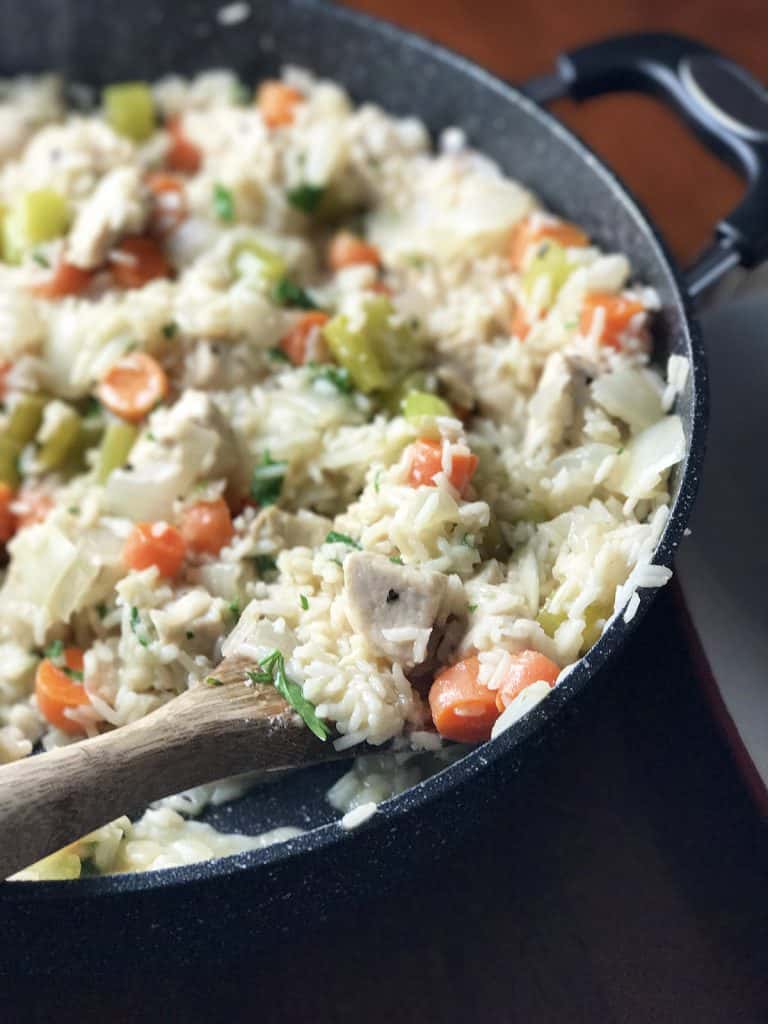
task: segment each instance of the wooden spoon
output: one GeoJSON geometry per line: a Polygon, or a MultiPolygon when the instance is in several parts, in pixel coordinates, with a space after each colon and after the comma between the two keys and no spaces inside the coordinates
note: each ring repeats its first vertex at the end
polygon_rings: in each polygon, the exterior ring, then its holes
{"type": "Polygon", "coordinates": [[[319,741],[272,685],[245,685],[245,669],[253,666],[238,658],[228,658],[213,671],[221,686],[202,685],[187,691],[136,722],[84,741],[23,759],[0,768],[0,880],[29,865],[122,814],[135,813],[154,800],[212,780],[245,771],[286,769],[350,756],[336,752],[331,741],[319,741]]]}

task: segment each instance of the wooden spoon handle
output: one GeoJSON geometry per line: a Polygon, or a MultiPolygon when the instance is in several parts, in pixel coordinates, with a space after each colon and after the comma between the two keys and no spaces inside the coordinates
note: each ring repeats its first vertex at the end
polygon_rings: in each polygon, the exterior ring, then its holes
{"type": "Polygon", "coordinates": [[[87,740],[0,767],[0,880],[121,815],[137,812],[153,800],[217,778],[248,770],[287,768],[337,757],[330,742],[322,743],[311,734],[273,687],[265,686],[247,687],[238,682],[215,687],[201,686],[188,691],[138,721],[87,740]]]}

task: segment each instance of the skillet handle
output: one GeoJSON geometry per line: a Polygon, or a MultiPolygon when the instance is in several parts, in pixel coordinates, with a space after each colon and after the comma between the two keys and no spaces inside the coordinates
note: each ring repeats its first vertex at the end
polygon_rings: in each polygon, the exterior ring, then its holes
{"type": "Polygon", "coordinates": [[[637,91],[656,95],[675,109],[711,151],[735,168],[746,178],[747,191],[739,206],[716,226],[715,240],[685,275],[690,293],[695,297],[738,264],[749,268],[768,258],[768,91],[745,70],[713,50],[693,40],[671,34],[652,33],[619,36],[574,50],[558,57],[555,73],[530,80],[521,90],[539,103],[566,96],[579,100],[610,92],[637,91]]]}

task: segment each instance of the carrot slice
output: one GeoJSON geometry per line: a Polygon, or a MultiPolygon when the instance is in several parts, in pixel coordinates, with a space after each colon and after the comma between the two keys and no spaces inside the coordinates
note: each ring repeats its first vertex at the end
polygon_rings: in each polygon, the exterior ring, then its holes
{"type": "Polygon", "coordinates": [[[133,236],[124,238],[112,251],[109,257],[113,276],[117,285],[125,289],[138,288],[153,280],[170,276],[171,268],[163,250],[157,240],[148,236],[133,236]]]}
{"type": "Polygon", "coordinates": [[[165,161],[171,169],[185,173],[194,174],[199,170],[202,160],[201,150],[192,142],[186,136],[183,129],[182,119],[179,114],[169,119],[166,126],[170,136],[170,144],[165,161]]]}
{"type": "Polygon", "coordinates": [[[329,265],[333,270],[337,270],[354,265],[363,264],[369,264],[378,267],[381,261],[379,251],[377,247],[366,242],[361,238],[348,231],[341,231],[334,236],[329,244],[327,257],[329,265]]]}
{"type": "Polygon", "coordinates": [[[5,398],[7,391],[7,377],[12,368],[13,364],[6,361],[0,361],[0,402],[5,398]]]}
{"type": "Polygon", "coordinates": [[[31,286],[30,290],[40,298],[51,299],[58,299],[68,296],[82,294],[90,285],[94,275],[93,271],[83,269],[61,259],[47,279],[31,286]]]}
{"type": "MultiPolygon", "coordinates": [[[[413,451],[408,479],[410,486],[434,485],[435,478],[442,470],[442,443],[431,439],[421,439],[413,444],[413,451]]],[[[453,454],[448,478],[456,490],[463,494],[476,470],[478,462],[477,456],[469,452],[458,452],[453,454]]]]}
{"type": "Polygon", "coordinates": [[[532,326],[531,322],[523,305],[518,302],[515,307],[510,327],[510,331],[512,335],[524,341],[528,335],[532,326]]]}
{"type": "Polygon", "coordinates": [[[126,541],[123,551],[123,560],[128,568],[139,571],[155,565],[161,576],[172,578],[179,572],[185,556],[186,546],[181,533],[174,527],[164,522],[141,522],[134,526],[126,541]]]}
{"type": "Polygon", "coordinates": [[[308,360],[308,350],[309,344],[315,334],[329,319],[328,315],[320,311],[313,311],[305,314],[300,317],[289,332],[279,343],[279,347],[288,357],[293,365],[299,366],[305,364],[308,360]]]}
{"type": "Polygon", "coordinates": [[[54,506],[54,499],[48,491],[38,486],[30,485],[22,485],[13,503],[13,507],[16,517],[17,529],[43,522],[54,506]]]}
{"type": "Polygon", "coordinates": [[[511,234],[508,253],[512,269],[518,271],[522,268],[526,254],[530,246],[545,239],[549,239],[564,247],[583,247],[589,245],[589,238],[581,228],[567,221],[556,221],[542,220],[538,217],[529,217],[517,224],[511,234]]]}
{"type": "Polygon", "coordinates": [[[187,547],[196,552],[216,554],[229,543],[234,534],[234,530],[230,511],[224,499],[219,498],[212,501],[201,501],[187,508],[182,515],[180,530],[187,547]]]}
{"type": "Polygon", "coordinates": [[[65,671],[83,673],[83,653],[79,648],[69,647],[64,650],[65,669],[56,665],[52,660],[47,658],[41,661],[37,670],[35,682],[35,693],[39,710],[49,723],[70,734],[78,734],[84,732],[83,727],[66,715],[66,710],[88,705],[90,700],[82,684],[65,671]]]}
{"type": "Polygon", "coordinates": [[[630,328],[632,319],[639,314],[645,312],[645,308],[641,302],[618,295],[602,292],[595,292],[586,295],[580,319],[580,329],[583,334],[589,334],[598,315],[602,315],[603,323],[598,343],[621,350],[623,337],[630,328]]]}
{"type": "Polygon", "coordinates": [[[187,215],[187,209],[185,189],[183,181],[178,176],[164,172],[155,172],[148,175],[146,179],[147,186],[152,194],[153,201],[150,222],[150,228],[153,232],[161,237],[171,232],[185,220],[187,215]]]}
{"type": "Polygon", "coordinates": [[[439,734],[445,738],[461,742],[481,742],[490,738],[492,727],[499,715],[495,693],[479,682],[479,661],[475,655],[448,667],[436,677],[430,689],[428,700],[434,724],[439,734]]]}
{"type": "Polygon", "coordinates": [[[98,397],[105,406],[116,415],[130,422],[137,422],[144,418],[168,393],[169,387],[165,371],[153,357],[143,352],[133,352],[122,357],[105,373],[98,387],[98,397]]]}
{"type": "Polygon", "coordinates": [[[496,705],[499,712],[503,711],[525,688],[539,681],[547,682],[552,688],[560,672],[560,667],[554,662],[539,652],[531,649],[526,649],[513,656],[512,662],[496,693],[496,705]]]}
{"type": "Polygon", "coordinates": [[[257,106],[267,126],[273,128],[287,125],[293,122],[295,114],[295,106],[305,98],[298,90],[279,81],[265,81],[260,87],[257,94],[257,106]]]}
{"type": "Polygon", "coordinates": [[[15,514],[11,507],[14,496],[13,489],[6,482],[0,482],[0,544],[5,544],[14,535],[17,525],[17,519],[15,514]]]}

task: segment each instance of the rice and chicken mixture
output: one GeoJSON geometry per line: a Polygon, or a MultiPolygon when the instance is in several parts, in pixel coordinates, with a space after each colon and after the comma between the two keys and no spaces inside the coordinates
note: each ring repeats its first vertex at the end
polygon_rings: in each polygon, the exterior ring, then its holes
{"type": "MultiPolygon", "coordinates": [[[[281,79],[247,89],[228,71],[113,85],[99,96],[47,76],[2,82],[0,101],[0,543],[0,763],[136,721],[189,687],[210,685],[223,654],[248,655],[257,686],[289,680],[307,726],[342,748],[390,741],[435,750],[443,739],[477,743],[500,731],[545,697],[618,612],[634,614],[638,587],[662,585],[670,574],[651,560],[668,514],[670,470],[685,456],[684,429],[672,407],[686,379],[686,360],[673,356],[664,374],[650,363],[650,326],[659,298],[633,276],[626,256],[601,250],[578,226],[557,218],[451,128],[432,146],[423,123],[352,102],[340,86],[288,68],[281,79]]],[[[225,836],[187,818],[223,787],[210,786],[150,809],[137,824],[121,818],[26,877],[162,867],[284,839],[282,830],[264,837],[225,836]]],[[[381,764],[352,770],[331,796],[342,811],[391,794],[419,778],[402,752],[389,785],[381,764]]]]}

